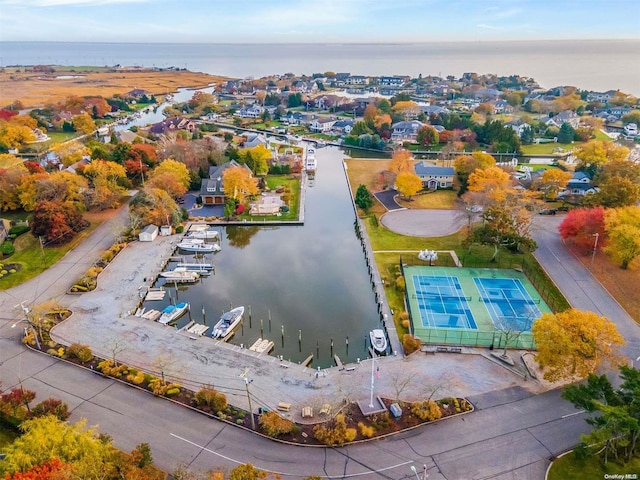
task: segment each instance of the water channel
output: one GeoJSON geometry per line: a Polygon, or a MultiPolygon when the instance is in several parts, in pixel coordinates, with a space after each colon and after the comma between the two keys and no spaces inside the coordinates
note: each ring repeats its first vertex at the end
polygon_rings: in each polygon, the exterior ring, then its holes
{"type": "MultiPolygon", "coordinates": [[[[318,169],[312,185],[307,188],[304,226],[259,227],[255,226],[216,227],[221,233],[221,253],[206,255],[215,264],[215,275],[200,279],[199,284],[177,287],[165,285],[174,301],[185,301],[191,304],[191,319],[203,324],[203,307],[207,325],[212,326],[230,305],[246,307],[243,326],[238,328],[230,343],[247,347],[261,337],[274,341],[276,345],[271,355],[282,355],[284,359],[300,362],[313,353],[313,366],[327,367],[333,364],[333,354],[337,354],[343,362],[353,362],[368,355],[368,331],[381,325],[362,249],[354,231],[354,213],[342,164],[343,154],[337,147],[327,147],[317,151],[318,169]]],[[[160,302],[146,302],[146,308],[160,309],[160,302]]],[[[186,316],[178,322],[178,328],[190,320],[186,316]]],[[[163,306],[170,303],[168,295],[163,306]]]]}

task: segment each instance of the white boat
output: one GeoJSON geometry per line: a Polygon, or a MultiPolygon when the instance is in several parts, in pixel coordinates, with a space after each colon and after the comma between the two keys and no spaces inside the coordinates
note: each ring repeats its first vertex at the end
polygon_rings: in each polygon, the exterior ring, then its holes
{"type": "Polygon", "coordinates": [[[375,329],[370,332],[370,337],[371,345],[375,352],[381,354],[386,352],[387,346],[387,340],[383,330],[381,329],[375,329]]]}
{"type": "Polygon", "coordinates": [[[316,170],[317,164],[316,159],[314,158],[307,158],[305,168],[308,172],[312,172],[316,170]]]}
{"type": "Polygon", "coordinates": [[[181,240],[181,243],[188,244],[204,244],[205,242],[205,240],[200,238],[190,237],[186,237],[181,240]]]}
{"type": "Polygon", "coordinates": [[[160,277],[161,276],[169,280],[177,279],[181,280],[188,279],[197,279],[199,276],[198,272],[190,270],[184,267],[176,267],[174,270],[166,271],[160,273],[160,277]]]}
{"type": "Polygon", "coordinates": [[[174,305],[170,305],[164,308],[158,320],[159,323],[166,325],[176,320],[185,313],[189,310],[189,303],[183,302],[174,305]]]}
{"type": "Polygon", "coordinates": [[[224,339],[229,336],[241,321],[244,311],[244,306],[239,306],[223,314],[220,319],[213,328],[212,337],[217,338],[224,339]]]}
{"type": "Polygon", "coordinates": [[[221,251],[221,247],[217,244],[192,243],[190,242],[182,242],[177,245],[177,247],[183,250],[188,252],[199,253],[209,253],[221,251]]]}
{"type": "Polygon", "coordinates": [[[213,239],[218,238],[219,234],[218,230],[209,229],[204,230],[199,230],[191,231],[187,234],[187,238],[192,239],[213,239]]]}
{"type": "Polygon", "coordinates": [[[191,263],[181,262],[176,265],[176,269],[181,268],[191,271],[200,273],[205,272],[210,272],[214,269],[213,264],[209,263],[191,263]]]}

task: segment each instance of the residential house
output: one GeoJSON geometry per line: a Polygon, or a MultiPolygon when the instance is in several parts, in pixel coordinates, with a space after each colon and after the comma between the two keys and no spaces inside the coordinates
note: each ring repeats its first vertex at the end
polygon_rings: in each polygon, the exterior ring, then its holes
{"type": "Polygon", "coordinates": [[[322,95],[317,97],[313,100],[315,108],[322,110],[328,110],[337,107],[346,103],[347,99],[343,97],[335,95],[322,95]]]}
{"type": "Polygon", "coordinates": [[[586,102],[591,102],[595,101],[603,103],[608,103],[618,92],[614,90],[610,90],[606,92],[589,92],[586,97],[586,102]]]}
{"type": "Polygon", "coordinates": [[[514,121],[505,123],[505,126],[511,127],[518,135],[521,138],[526,128],[530,127],[532,126],[527,123],[520,120],[516,120],[518,121],[514,121]]]}
{"type": "Polygon", "coordinates": [[[196,126],[193,121],[184,117],[171,117],[161,122],[154,124],[150,128],[150,132],[156,135],[167,134],[172,132],[176,132],[182,130],[192,133],[196,130],[196,126]]]}
{"type": "Polygon", "coordinates": [[[410,76],[382,76],[378,78],[378,84],[381,86],[401,87],[410,81],[410,76]]]}
{"type": "Polygon", "coordinates": [[[253,148],[259,145],[264,145],[262,146],[268,147],[269,141],[264,135],[256,133],[248,133],[246,139],[243,144],[243,148],[253,148]]]}
{"type": "Polygon", "coordinates": [[[253,104],[242,108],[234,114],[243,118],[260,118],[262,114],[263,110],[261,106],[257,104],[253,104]]]}
{"type": "Polygon", "coordinates": [[[336,119],[322,118],[317,118],[310,123],[309,126],[310,131],[318,133],[329,133],[333,127],[336,122],[336,119]]]}
{"type": "Polygon", "coordinates": [[[506,101],[502,99],[496,99],[498,100],[490,101],[489,103],[493,108],[495,114],[509,113],[513,112],[513,107],[506,101]]]}
{"type": "Polygon", "coordinates": [[[573,128],[577,128],[580,123],[580,117],[574,112],[569,110],[565,110],[552,117],[544,116],[540,118],[541,122],[548,126],[554,126],[559,128],[565,123],[569,123],[573,128]]]}
{"type": "Polygon", "coordinates": [[[209,205],[224,204],[226,199],[222,182],[223,172],[227,169],[233,167],[238,167],[245,168],[251,175],[251,170],[246,165],[240,164],[234,160],[232,160],[219,166],[211,166],[209,170],[209,178],[202,180],[200,194],[204,205],[209,205]]]}
{"type": "Polygon", "coordinates": [[[334,123],[333,127],[333,131],[338,133],[347,135],[350,134],[353,128],[354,124],[353,120],[349,119],[340,119],[334,123]]]}
{"type": "Polygon", "coordinates": [[[437,115],[446,114],[450,113],[450,110],[445,107],[434,105],[421,105],[420,108],[425,114],[428,118],[432,115],[437,115]]]}
{"type": "Polygon", "coordinates": [[[369,81],[369,78],[365,76],[359,75],[351,75],[345,79],[345,84],[348,85],[367,85],[369,81]]]}
{"type": "Polygon", "coordinates": [[[415,163],[414,168],[416,175],[419,176],[423,184],[423,186],[431,190],[435,190],[439,188],[450,188],[453,186],[454,176],[454,167],[443,167],[427,164],[423,161],[415,163]]]}
{"type": "Polygon", "coordinates": [[[417,138],[417,134],[419,129],[426,125],[417,120],[413,120],[407,121],[398,122],[392,125],[391,141],[408,141],[415,142],[417,138]]]}
{"type": "Polygon", "coordinates": [[[73,120],[73,113],[69,111],[62,111],[58,113],[51,119],[51,123],[57,128],[61,128],[62,124],[66,122],[71,123],[73,120]]]}
{"type": "Polygon", "coordinates": [[[496,89],[486,88],[481,88],[483,89],[478,89],[475,93],[475,98],[479,99],[480,100],[497,99],[502,93],[502,92],[496,89]]]}
{"type": "Polygon", "coordinates": [[[571,196],[582,196],[598,192],[598,188],[592,185],[590,176],[585,173],[580,171],[574,172],[573,176],[566,185],[565,189],[558,194],[558,197],[571,196]]]}
{"type": "Polygon", "coordinates": [[[153,96],[153,93],[149,91],[142,89],[134,89],[124,94],[127,99],[139,100],[144,96],[150,97],[153,96]]]}

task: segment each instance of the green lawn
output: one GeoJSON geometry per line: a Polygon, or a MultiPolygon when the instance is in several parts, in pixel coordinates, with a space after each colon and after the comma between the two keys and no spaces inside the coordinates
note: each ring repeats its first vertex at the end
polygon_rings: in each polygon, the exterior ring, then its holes
{"type": "Polygon", "coordinates": [[[605,466],[599,457],[592,457],[583,462],[576,461],[573,452],[554,461],[549,472],[548,480],[564,480],[569,479],[592,480],[601,480],[605,478],[605,475],[619,474],[624,479],[626,474],[633,475],[625,478],[638,478],[640,474],[640,456],[636,456],[628,464],[624,465],[611,461],[605,466]]]}
{"type": "Polygon", "coordinates": [[[571,144],[566,144],[551,142],[545,143],[526,145],[521,145],[521,150],[523,155],[543,155],[557,153],[562,153],[555,150],[560,147],[563,151],[569,151],[581,145],[581,142],[575,142],[571,144]]]}
{"type": "Polygon", "coordinates": [[[297,220],[298,216],[298,209],[300,194],[300,181],[298,178],[288,175],[269,175],[265,179],[268,187],[272,190],[274,190],[279,186],[289,186],[291,190],[291,199],[289,203],[290,211],[279,216],[275,215],[268,215],[252,216],[247,213],[238,216],[239,219],[243,219],[255,221],[282,221],[297,220]]]}
{"type": "Polygon", "coordinates": [[[52,143],[61,143],[72,139],[76,137],[80,136],[80,134],[76,132],[47,132],[47,134],[51,139],[52,143]]]}

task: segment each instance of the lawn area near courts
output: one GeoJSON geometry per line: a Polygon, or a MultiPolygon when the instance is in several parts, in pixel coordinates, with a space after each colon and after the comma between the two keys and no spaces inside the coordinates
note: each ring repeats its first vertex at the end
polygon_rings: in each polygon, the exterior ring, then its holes
{"type": "Polygon", "coordinates": [[[607,465],[602,462],[599,457],[592,457],[582,461],[576,460],[573,451],[555,460],[552,464],[549,473],[548,480],[563,480],[570,479],[593,480],[601,480],[605,478],[638,478],[640,471],[640,456],[636,455],[629,463],[623,465],[615,461],[609,461],[607,465]],[[617,473],[621,477],[614,477],[617,473]]]}

